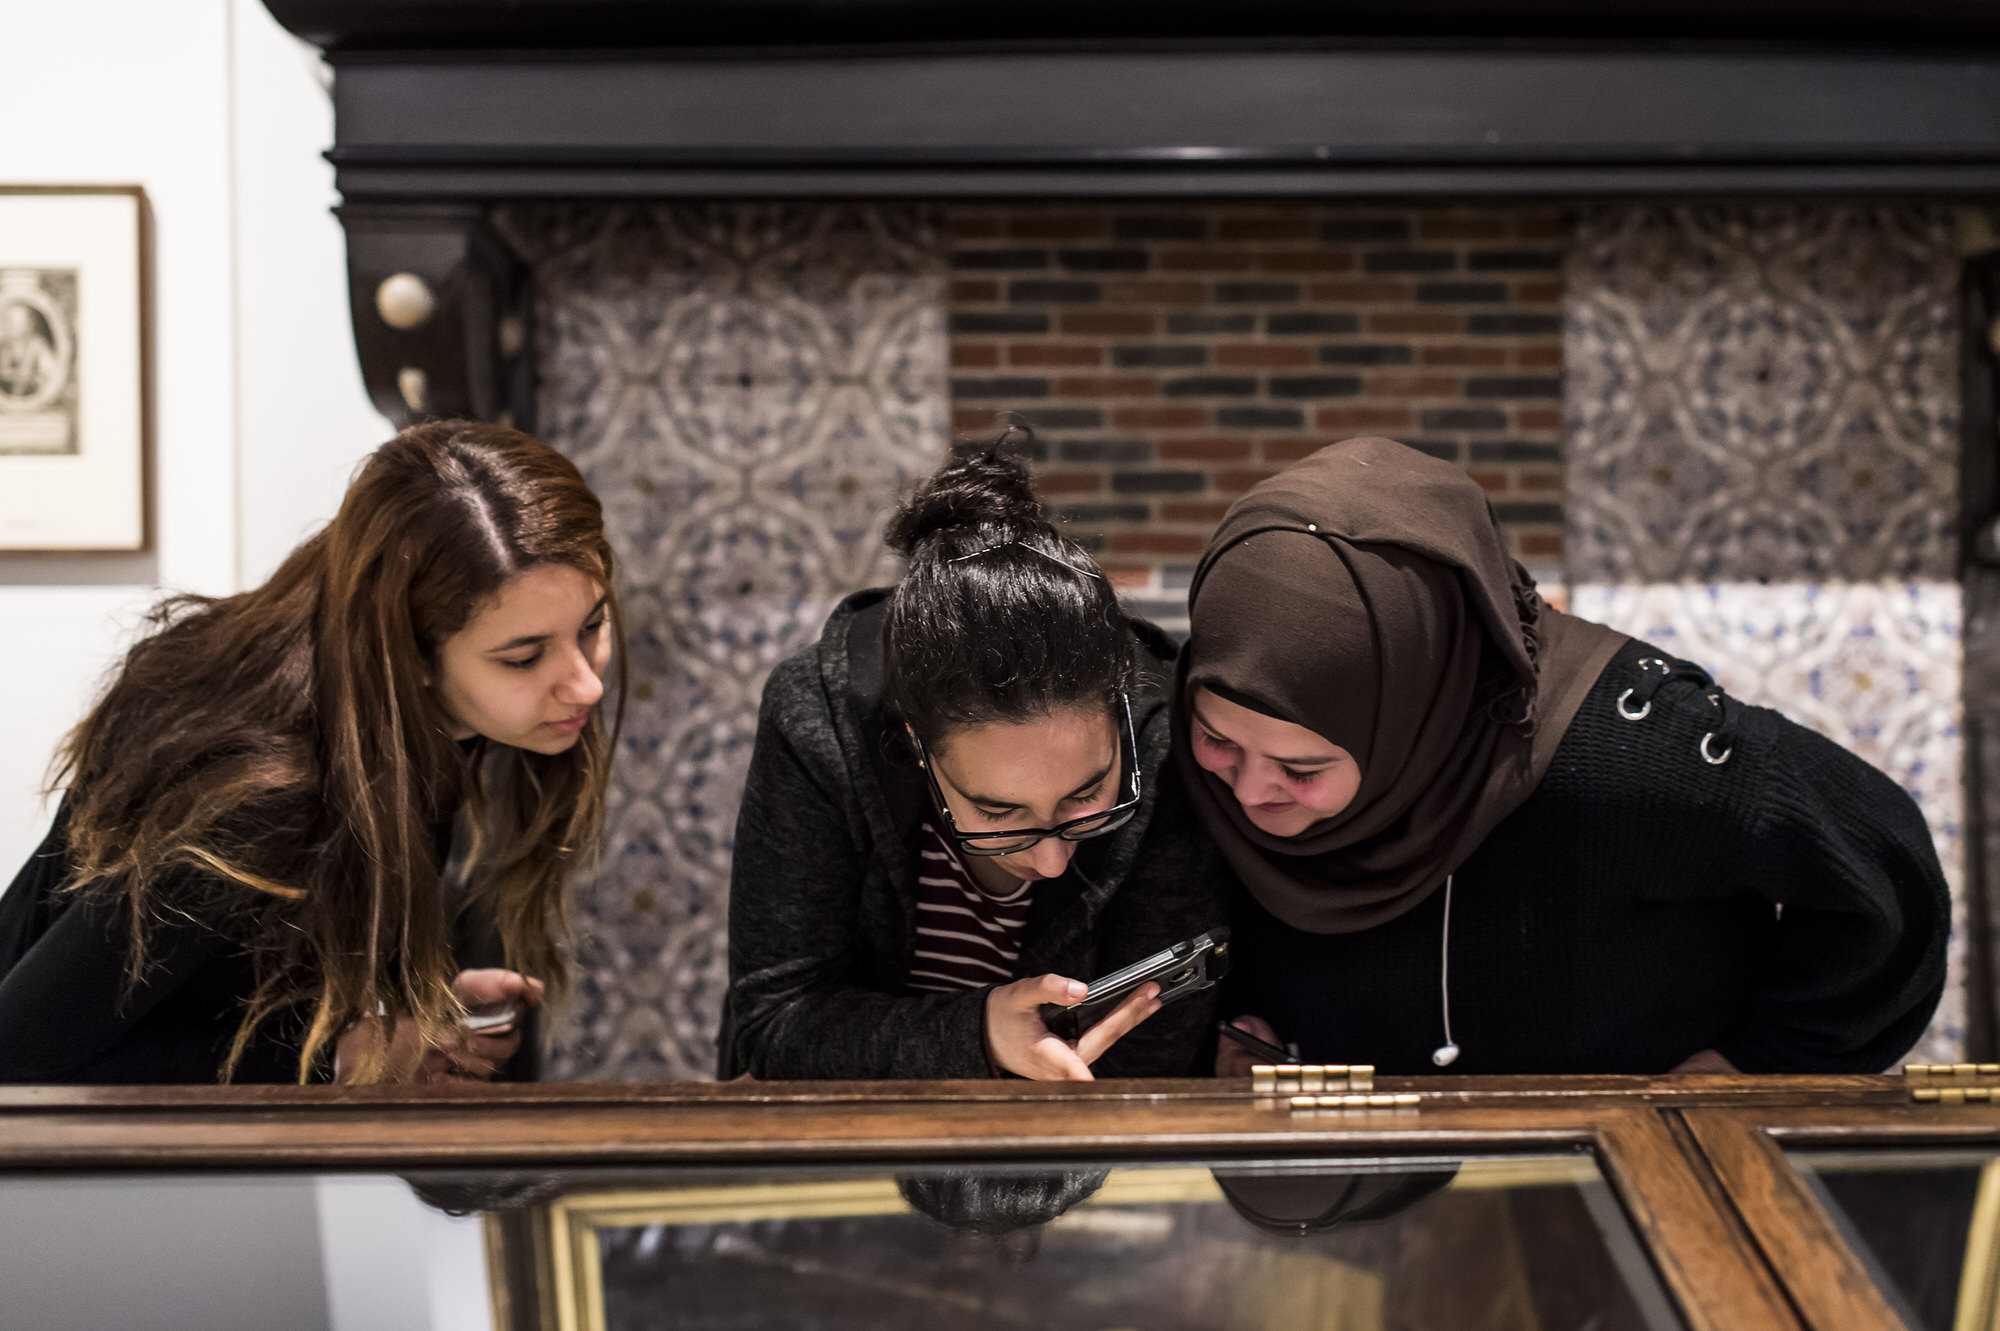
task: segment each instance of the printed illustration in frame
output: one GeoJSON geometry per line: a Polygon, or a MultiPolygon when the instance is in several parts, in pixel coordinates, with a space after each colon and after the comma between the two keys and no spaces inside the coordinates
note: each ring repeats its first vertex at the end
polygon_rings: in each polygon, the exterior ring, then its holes
{"type": "Polygon", "coordinates": [[[148,394],[146,200],[140,187],[0,186],[0,551],[139,551],[147,547],[148,394]]]}

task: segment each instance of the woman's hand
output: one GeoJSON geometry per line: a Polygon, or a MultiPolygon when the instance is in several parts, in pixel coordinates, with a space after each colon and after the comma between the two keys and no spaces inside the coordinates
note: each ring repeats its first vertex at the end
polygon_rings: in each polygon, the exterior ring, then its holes
{"type": "MultiPolygon", "coordinates": [[[[481,1031],[457,1030],[455,1048],[439,1052],[445,1053],[444,1075],[426,1078],[433,1081],[460,1078],[491,1080],[519,1049],[521,1038],[520,1017],[543,1000],[544,982],[504,969],[462,970],[455,980],[455,990],[470,1015],[513,1008],[517,1018],[506,1025],[481,1031]]],[[[426,1071],[431,1071],[435,1064],[427,1056],[426,1071]]]]}
{"type": "MultiPolygon", "coordinates": [[[[1254,1066],[1266,1060],[1224,1035],[1218,1041],[1215,1062],[1215,1076],[1220,1077],[1249,1077],[1254,1066]]],[[[1246,1015],[1235,1018],[1232,1024],[1274,1046],[1285,1047],[1272,1026],[1260,1017],[1246,1015]]]]}
{"type": "MultiPolygon", "coordinates": [[[[429,1046],[419,1047],[416,1022],[375,1019],[361,1021],[340,1037],[336,1047],[335,1081],[349,1081],[388,1031],[388,1047],[383,1060],[381,1080],[394,1083],[440,1084],[458,1080],[491,1080],[520,1047],[520,1022],[476,1032],[455,1024],[429,1046]]],[[[502,968],[460,971],[453,986],[469,1014],[489,1013],[512,1006],[520,1014],[542,1002],[543,982],[502,968]]]]}
{"type": "Polygon", "coordinates": [[[1073,1043],[1049,1031],[1038,1010],[1045,1003],[1071,1007],[1087,997],[1088,985],[1049,973],[990,990],[986,1007],[986,1036],[992,1059],[1002,1069],[1030,1079],[1094,1081],[1089,1067],[1122,1036],[1159,1009],[1157,984],[1144,984],[1073,1043]]]}

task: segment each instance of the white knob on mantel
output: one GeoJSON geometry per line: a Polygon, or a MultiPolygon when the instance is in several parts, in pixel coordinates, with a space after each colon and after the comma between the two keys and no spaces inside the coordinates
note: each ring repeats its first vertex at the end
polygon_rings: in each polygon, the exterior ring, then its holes
{"type": "Polygon", "coordinates": [[[384,279],[378,286],[375,296],[376,307],[382,320],[392,328],[407,331],[420,327],[430,319],[435,310],[436,302],[432,288],[420,277],[410,272],[399,272],[384,279]]]}

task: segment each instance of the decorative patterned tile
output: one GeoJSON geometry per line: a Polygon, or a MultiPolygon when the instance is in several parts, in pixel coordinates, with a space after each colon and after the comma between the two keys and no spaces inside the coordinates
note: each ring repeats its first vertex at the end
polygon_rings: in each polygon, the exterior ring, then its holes
{"type": "Polygon", "coordinates": [[[1833,739],[1881,769],[1912,794],[1932,831],[1953,897],[1950,981],[1936,1017],[1912,1056],[1919,1061],[1957,1061],[1964,1051],[1966,950],[1963,746],[1960,727],[1962,592],[1957,582],[1904,584],[1576,584],[1569,589],[1572,612],[1632,634],[1710,669],[1733,696],[1775,709],[1833,739]]]}
{"type": "Polygon", "coordinates": [[[1951,576],[1957,492],[1957,249],[1954,212],[1932,207],[1714,206],[1602,208],[1580,219],[1565,272],[1565,409],[1569,575],[1577,582],[1899,580],[1951,576]]]}
{"type": "Polygon", "coordinates": [[[920,207],[704,205],[660,207],[549,206],[503,210],[495,219],[536,270],[542,432],[576,461],[605,503],[612,540],[622,559],[631,688],[612,787],[602,874],[582,891],[575,990],[554,1034],[552,1074],[573,1079],[700,1079],[713,1075],[713,1043],[726,976],[725,910],[733,828],[763,683],[772,665],[809,644],[840,595],[896,576],[880,530],[897,492],[937,464],[947,436],[946,248],[935,213],[920,207]]]}

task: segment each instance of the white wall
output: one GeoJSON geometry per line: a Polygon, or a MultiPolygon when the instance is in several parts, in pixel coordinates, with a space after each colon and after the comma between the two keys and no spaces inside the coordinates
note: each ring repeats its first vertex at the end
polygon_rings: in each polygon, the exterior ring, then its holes
{"type": "Polygon", "coordinates": [[[0,1176],[0,1324],[12,1328],[118,1328],[129,1331],[353,1331],[330,1323],[314,1178],[300,1176],[172,1177],[0,1176]]]}
{"type": "Polygon", "coordinates": [[[297,543],[331,517],[357,463],[393,432],[367,399],[356,362],[347,297],[345,241],[331,209],[337,201],[332,168],[321,155],[334,139],[326,70],[316,50],[285,33],[258,0],[234,0],[234,49],[238,354],[236,374],[239,438],[238,572],[244,586],[261,582],[297,543]]]}
{"type": "Polygon", "coordinates": [[[454,1217],[423,1204],[401,1178],[358,1175],[322,1177],[315,1181],[329,1331],[492,1331],[494,1320],[488,1286],[482,1221],[478,1216],[454,1217]]]}
{"type": "Polygon", "coordinates": [[[11,1328],[116,1328],[145,1331],[492,1331],[481,1219],[451,1217],[422,1203],[401,1178],[378,1175],[0,1176],[0,1326],[11,1328]]]}
{"type": "Polygon", "coordinates": [[[0,123],[35,128],[0,142],[0,178],[11,183],[139,183],[147,190],[154,223],[154,549],[139,556],[0,555],[0,768],[0,887],[37,843],[53,810],[39,796],[44,771],[58,737],[78,718],[148,605],[166,589],[225,594],[262,578],[300,536],[330,515],[355,461],[390,432],[361,389],[347,322],[343,244],[332,216],[331,168],[319,157],[332,138],[331,110],[317,56],[281,30],[256,0],[72,0],[56,4],[4,3],[9,75],[0,82],[0,123]]]}

